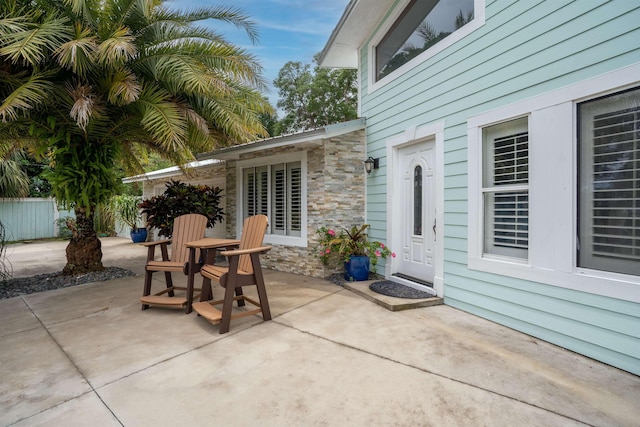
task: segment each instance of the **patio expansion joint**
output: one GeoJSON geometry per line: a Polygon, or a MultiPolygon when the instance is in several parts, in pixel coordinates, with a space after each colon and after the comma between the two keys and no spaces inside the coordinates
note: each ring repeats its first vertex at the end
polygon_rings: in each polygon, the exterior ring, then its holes
{"type": "Polygon", "coordinates": [[[61,405],[74,400],[80,397],[93,393],[102,403],[107,410],[111,413],[114,418],[120,425],[124,426],[124,425],[108,405],[102,398],[96,389],[72,358],[64,349],[41,319],[33,309],[24,297],[26,295],[20,295],[19,297],[47,334],[54,343],[80,376],[90,389],[91,390],[86,392],[65,400],[57,404],[17,421],[18,422],[25,420],[44,412],[48,411],[61,405]]]}
{"type": "Polygon", "coordinates": [[[492,390],[482,386],[458,379],[424,368],[419,367],[375,353],[338,341],[332,340],[320,335],[279,322],[274,319],[274,323],[292,329],[308,336],[332,343],[336,345],[350,349],[381,359],[428,374],[489,393],[513,401],[529,406],[587,426],[596,427],[596,425],[558,412],[545,407],[492,390]]]}

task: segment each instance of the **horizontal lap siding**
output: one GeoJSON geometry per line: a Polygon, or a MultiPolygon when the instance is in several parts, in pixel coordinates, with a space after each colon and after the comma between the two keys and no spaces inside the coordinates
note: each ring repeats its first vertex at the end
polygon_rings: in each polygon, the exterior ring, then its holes
{"type": "Polygon", "coordinates": [[[395,81],[368,93],[368,48],[361,49],[362,112],[367,118],[368,154],[381,158],[381,169],[367,180],[367,216],[372,225],[372,236],[386,238],[386,142],[408,128],[445,121],[444,171],[445,303],[454,306],[630,371],[640,374],[640,310],[636,304],[556,287],[467,269],[467,179],[467,119],[472,116],[632,64],[640,61],[640,2],[623,0],[606,3],[594,1],[526,1],[512,2],[487,0],[485,25],[468,36],[409,71],[395,81]]]}

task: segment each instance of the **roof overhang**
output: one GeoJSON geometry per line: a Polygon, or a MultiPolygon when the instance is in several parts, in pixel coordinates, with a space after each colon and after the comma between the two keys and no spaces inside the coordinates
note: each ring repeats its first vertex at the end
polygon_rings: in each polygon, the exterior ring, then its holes
{"type": "Polygon", "coordinates": [[[329,125],[315,129],[256,141],[240,145],[225,148],[197,155],[197,159],[201,161],[210,159],[227,160],[234,160],[239,159],[241,155],[263,150],[291,146],[304,147],[321,145],[324,139],[346,134],[355,131],[365,129],[365,118],[360,118],[350,121],[329,125]]]}
{"type": "Polygon", "coordinates": [[[321,67],[330,68],[358,68],[358,51],[386,15],[396,0],[377,0],[373,1],[361,0],[351,0],[346,7],[343,14],[320,55],[318,63],[321,67]]]}
{"type": "Polygon", "coordinates": [[[127,183],[137,182],[182,176],[186,176],[184,171],[190,169],[196,169],[219,164],[224,164],[223,161],[212,159],[208,159],[210,160],[194,161],[180,167],[175,166],[146,173],[134,176],[122,178],[122,182],[126,184],[127,183]]]}

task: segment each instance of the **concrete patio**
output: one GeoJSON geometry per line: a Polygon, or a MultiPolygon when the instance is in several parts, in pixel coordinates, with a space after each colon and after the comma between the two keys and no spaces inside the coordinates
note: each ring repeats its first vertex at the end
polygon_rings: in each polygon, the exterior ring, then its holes
{"type": "MultiPolygon", "coordinates": [[[[234,320],[229,333],[218,335],[218,328],[192,313],[156,308],[141,312],[139,302],[146,249],[124,239],[103,238],[104,265],[133,269],[137,276],[0,300],[0,426],[78,425],[105,426],[248,425],[275,426],[296,425],[365,426],[390,425],[458,426],[481,425],[508,426],[640,426],[640,378],[536,339],[444,305],[396,312],[391,312],[350,291],[323,280],[271,271],[265,273],[273,320],[265,323],[257,316],[234,320]]],[[[66,241],[12,245],[7,250],[16,278],[61,270],[66,241]]]]}

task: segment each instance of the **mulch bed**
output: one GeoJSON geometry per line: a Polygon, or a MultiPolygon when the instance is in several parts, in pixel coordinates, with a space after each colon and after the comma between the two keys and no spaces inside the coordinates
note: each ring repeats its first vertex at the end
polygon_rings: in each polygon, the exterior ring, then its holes
{"type": "Polygon", "coordinates": [[[22,278],[14,278],[4,283],[0,282],[0,299],[10,298],[22,295],[35,293],[49,290],[74,286],[82,284],[105,281],[135,275],[132,271],[118,267],[107,267],[101,271],[70,276],[64,275],[60,272],[45,274],[22,278]]]}

